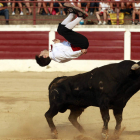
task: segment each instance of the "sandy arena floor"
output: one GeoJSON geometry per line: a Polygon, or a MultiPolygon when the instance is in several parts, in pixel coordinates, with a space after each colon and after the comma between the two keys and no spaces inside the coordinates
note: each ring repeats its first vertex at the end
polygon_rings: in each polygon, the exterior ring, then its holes
{"type": "MultiPolygon", "coordinates": [[[[51,139],[50,130],[44,116],[45,112],[49,109],[48,93],[48,86],[51,81],[57,76],[70,75],[74,75],[79,72],[63,73],[36,73],[32,72],[24,73],[12,72],[10,73],[0,73],[0,140],[40,140],[51,139]]],[[[140,140],[140,92],[139,92],[133,96],[128,103],[124,110],[123,117],[123,121],[122,126],[125,126],[126,128],[122,135],[121,134],[120,140],[140,140]]],[[[87,134],[97,140],[101,140],[101,129],[103,124],[99,110],[99,108],[93,107],[88,107],[85,111],[81,116],[79,121],[87,132],[87,134]]],[[[69,111],[62,114],[60,113],[54,117],[54,121],[57,127],[59,134],[59,139],[73,139],[79,133],[71,124],[68,120],[69,111]]],[[[115,120],[110,109],[110,116],[111,118],[109,124],[109,132],[112,134],[115,126],[115,120]]]]}

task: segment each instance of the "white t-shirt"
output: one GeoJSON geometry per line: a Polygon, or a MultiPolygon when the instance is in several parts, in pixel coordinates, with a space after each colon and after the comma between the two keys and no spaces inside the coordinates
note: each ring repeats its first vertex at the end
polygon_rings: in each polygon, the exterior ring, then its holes
{"type": "Polygon", "coordinates": [[[140,3],[135,3],[135,9],[140,9],[140,3]]]}
{"type": "Polygon", "coordinates": [[[52,51],[48,53],[50,54],[49,55],[50,59],[51,59],[57,62],[62,63],[67,62],[75,58],[77,58],[82,54],[81,50],[75,51],[73,51],[69,42],[64,41],[64,42],[54,44],[53,47],[52,51]]]}
{"type": "Polygon", "coordinates": [[[109,7],[111,6],[106,3],[100,2],[101,8],[102,8],[101,11],[103,12],[105,10],[111,8],[109,7]]]}

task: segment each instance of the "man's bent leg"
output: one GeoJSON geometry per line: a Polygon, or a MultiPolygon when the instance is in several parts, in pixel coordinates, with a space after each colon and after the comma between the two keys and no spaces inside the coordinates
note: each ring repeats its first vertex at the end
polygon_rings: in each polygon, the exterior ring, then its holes
{"type": "Polygon", "coordinates": [[[63,25],[60,23],[58,27],[57,32],[62,36],[69,42],[74,46],[76,47],[80,47],[82,49],[87,49],[89,45],[88,39],[83,35],[72,30],[67,28],[65,25],[63,25]]]}
{"type": "Polygon", "coordinates": [[[71,20],[74,18],[75,14],[73,13],[71,13],[67,16],[69,17],[67,17],[63,20],[61,24],[63,25],[67,25],[70,21],[71,23],[71,20]]]}
{"type": "Polygon", "coordinates": [[[89,45],[88,39],[83,35],[73,31],[72,29],[83,19],[83,16],[78,17],[80,16],[78,16],[74,21],[70,21],[73,19],[74,14],[72,13],[70,13],[68,17],[61,23],[60,23],[58,27],[57,32],[61,35],[69,42],[74,46],[76,47],[80,47],[82,49],[87,49],[89,45]]]}
{"type": "Polygon", "coordinates": [[[66,25],[65,27],[69,29],[73,29],[83,18],[81,17],[77,17],[77,18],[66,25]]]}

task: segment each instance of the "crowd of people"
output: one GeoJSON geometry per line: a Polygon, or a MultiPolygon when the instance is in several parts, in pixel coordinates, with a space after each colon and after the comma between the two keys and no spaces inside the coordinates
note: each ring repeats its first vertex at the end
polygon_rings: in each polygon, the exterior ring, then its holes
{"type": "MultiPolygon", "coordinates": [[[[121,13],[119,12],[127,13],[132,15],[132,24],[135,24],[137,20],[137,24],[140,24],[140,4],[139,0],[134,0],[136,1],[131,0],[123,2],[123,0],[89,0],[91,1],[83,0],[69,0],[72,4],[77,6],[80,8],[82,8],[92,16],[92,15],[96,15],[98,21],[98,25],[104,24],[109,24],[109,14],[114,13],[121,13]],[[103,18],[100,17],[103,16],[103,18]],[[100,20],[103,19],[103,21],[100,20]]],[[[4,15],[6,20],[6,24],[9,24],[9,14],[14,16],[16,7],[18,7],[19,11],[19,15],[21,15],[21,16],[26,14],[31,15],[33,14],[33,5],[32,1],[35,1],[33,0],[24,0],[12,0],[14,1],[6,0],[1,0],[0,5],[0,15],[4,15]],[[25,5],[27,13],[24,13],[23,10],[23,5],[25,5]],[[7,6],[10,7],[11,7],[12,13],[9,13],[7,6]]],[[[37,10],[36,14],[39,15],[67,15],[67,11],[65,7],[63,7],[63,5],[66,0],[54,0],[56,1],[48,0],[37,0],[36,3],[37,10]]]]}

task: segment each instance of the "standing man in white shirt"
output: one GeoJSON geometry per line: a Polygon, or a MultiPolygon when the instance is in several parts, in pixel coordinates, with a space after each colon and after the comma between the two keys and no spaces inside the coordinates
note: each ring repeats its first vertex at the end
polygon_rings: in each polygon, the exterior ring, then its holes
{"type": "Polygon", "coordinates": [[[70,13],[67,18],[62,21],[62,23],[59,23],[59,25],[57,31],[58,33],[64,37],[67,41],[62,42],[58,39],[55,39],[53,40],[54,44],[50,53],[48,50],[44,50],[37,56],[36,57],[36,61],[40,66],[44,66],[48,65],[51,61],[52,60],[57,61],[55,62],[62,63],[67,62],[75,58],[78,58],[80,55],[85,54],[87,53],[87,49],[89,45],[88,39],[84,36],[72,30],[82,19],[87,17],[88,16],[87,12],[86,12],[70,3],[64,3],[64,7],[66,7],[70,13]],[[75,16],[76,13],[77,17],[77,18],[72,21],[72,20],[75,16]]]}

